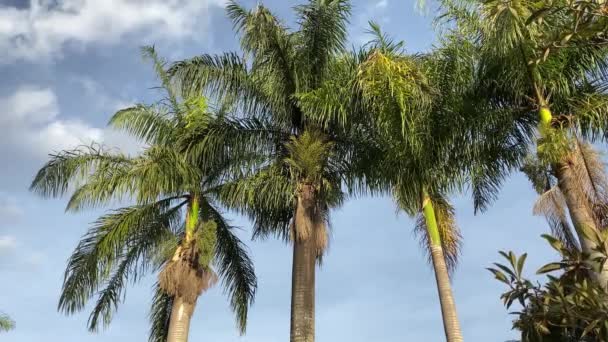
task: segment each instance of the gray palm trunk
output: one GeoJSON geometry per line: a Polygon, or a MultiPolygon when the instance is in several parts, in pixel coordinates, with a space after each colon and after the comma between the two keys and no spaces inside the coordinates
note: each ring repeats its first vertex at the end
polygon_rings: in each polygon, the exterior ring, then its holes
{"type": "Polygon", "coordinates": [[[313,238],[310,237],[305,240],[295,239],[293,247],[292,284],[290,342],[314,342],[315,336],[315,285],[316,251],[313,238]]]}
{"type": "Polygon", "coordinates": [[[448,272],[442,247],[441,246],[431,245],[431,254],[440,302],[445,333],[447,342],[461,342],[463,339],[459,321],[453,296],[448,272]]]}
{"type": "Polygon", "coordinates": [[[167,338],[167,342],[188,342],[189,329],[192,316],[194,311],[195,305],[194,303],[189,303],[179,296],[174,299],[171,315],[167,338]]]}
{"type": "Polygon", "coordinates": [[[315,276],[317,255],[316,232],[315,226],[316,218],[313,206],[315,202],[315,193],[313,187],[307,184],[302,186],[302,190],[298,196],[297,206],[294,220],[293,245],[292,278],[291,314],[290,335],[290,342],[314,342],[315,338],[315,276]]]}

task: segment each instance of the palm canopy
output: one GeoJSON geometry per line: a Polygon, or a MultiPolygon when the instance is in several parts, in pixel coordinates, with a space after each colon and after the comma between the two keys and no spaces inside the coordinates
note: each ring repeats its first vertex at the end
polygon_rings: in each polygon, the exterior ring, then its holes
{"type": "MultiPolygon", "coordinates": [[[[377,151],[375,158],[366,160],[370,164],[361,174],[369,190],[392,193],[401,209],[413,216],[421,213],[422,197],[425,190],[430,193],[438,213],[445,225],[440,227],[448,264],[454,266],[459,244],[459,234],[454,224],[453,211],[445,196],[470,186],[476,210],[484,210],[495,197],[500,184],[510,171],[520,165],[527,151],[534,122],[527,113],[476,97],[475,91],[478,87],[476,51],[470,43],[456,35],[449,35],[429,54],[407,55],[403,49],[403,43],[392,41],[375,23],[371,23],[371,32],[375,38],[363,48],[341,59],[341,66],[323,86],[300,97],[307,106],[316,108],[320,116],[340,122],[348,120],[353,112],[366,119],[361,120],[367,127],[367,139],[377,151]],[[353,99],[346,104],[344,98],[353,99]]],[[[419,216],[417,231],[423,230],[424,222],[419,216]]],[[[426,234],[420,234],[426,247],[426,234]]]]}
{"type": "Polygon", "coordinates": [[[585,6],[586,2],[574,3],[566,1],[551,2],[452,0],[441,1],[443,8],[442,19],[455,22],[455,26],[447,28],[465,37],[478,49],[478,60],[479,96],[489,97],[498,102],[515,107],[528,108],[531,112],[546,106],[559,115],[573,115],[587,136],[596,137],[606,130],[605,110],[607,99],[605,93],[608,68],[607,59],[608,49],[605,44],[604,32],[606,27],[599,24],[607,19],[595,15],[582,21],[579,14],[586,13],[572,8],[578,6],[585,6]]]}
{"type": "Polygon", "coordinates": [[[327,217],[328,210],[341,204],[345,196],[344,185],[350,190],[362,190],[359,181],[363,166],[372,154],[367,153],[372,146],[368,141],[367,128],[355,113],[345,118],[329,117],[301,98],[307,94],[322,87],[341,68],[350,67],[340,59],[345,44],[347,19],[350,13],[350,2],[341,0],[312,0],[295,8],[298,26],[297,30],[290,29],[261,4],[248,11],[233,1],[226,8],[239,36],[243,53],[226,53],[219,55],[206,54],[173,64],[168,71],[174,81],[189,93],[211,94],[229,102],[233,114],[221,124],[207,127],[189,137],[191,154],[201,159],[218,152],[224,155],[245,154],[248,162],[222,189],[222,198],[232,208],[241,210],[255,221],[255,235],[277,234],[288,239],[296,204],[295,197],[298,191],[298,183],[314,182],[318,187],[321,216],[327,217]]]}
{"type": "MultiPolygon", "coordinates": [[[[136,204],[115,210],[100,217],[83,237],[68,262],[58,309],[69,314],[82,310],[89,299],[96,296],[97,300],[89,319],[89,329],[96,330],[101,324],[108,325],[118,304],[123,300],[128,282],[137,282],[143,275],[160,270],[167,264],[188,229],[183,218],[187,204],[195,197],[197,201],[196,209],[204,222],[214,222],[216,230],[215,241],[206,262],[212,261],[222,281],[241,332],[245,331],[248,308],[253,301],[256,288],[256,279],[252,264],[244,245],[234,233],[235,228],[224,218],[219,209],[217,188],[222,185],[225,172],[231,167],[227,161],[206,159],[204,163],[192,163],[184,154],[180,144],[183,132],[215,122],[219,118],[211,112],[203,97],[180,98],[164,72],[165,62],[157,56],[152,47],[143,48],[144,55],[152,60],[166,97],[154,105],[139,104],[117,112],[110,121],[110,126],[123,130],[149,145],[141,155],[130,156],[95,145],[82,147],[52,155],[50,161],[39,171],[31,185],[32,190],[44,196],[56,197],[73,191],[66,210],[74,211],[108,205],[117,200],[130,200],[136,204]]],[[[151,311],[151,341],[165,341],[173,298],[157,285],[151,311]]]]}

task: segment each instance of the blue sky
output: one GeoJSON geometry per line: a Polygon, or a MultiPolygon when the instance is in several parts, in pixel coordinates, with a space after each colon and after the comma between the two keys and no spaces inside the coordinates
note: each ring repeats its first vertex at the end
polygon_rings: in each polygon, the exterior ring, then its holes
{"type": "MultiPolygon", "coordinates": [[[[171,60],[237,48],[236,39],[225,16],[222,0],[53,0],[0,0],[0,161],[0,296],[0,310],[10,314],[17,322],[17,329],[2,336],[3,340],[15,342],[38,341],[145,341],[147,337],[147,314],[151,296],[151,277],[129,288],[126,299],[109,328],[92,335],[86,329],[87,312],[67,317],[55,311],[66,260],[80,237],[101,210],[76,214],[64,214],[65,199],[45,200],[28,193],[27,186],[50,152],[95,140],[135,153],[139,146],[125,135],[107,130],[104,125],[115,110],[135,103],[155,100],[155,81],[149,66],[141,61],[138,46],[154,43],[161,54],[171,60]]],[[[433,274],[412,232],[413,221],[398,213],[389,198],[362,198],[351,200],[332,214],[332,238],[329,253],[317,278],[317,342],[342,341],[440,341],[444,340],[433,274]]],[[[511,320],[498,298],[503,289],[484,268],[498,259],[497,250],[529,251],[528,273],[555,257],[538,236],[548,230],[543,220],[530,214],[536,196],[522,175],[516,173],[504,186],[497,203],[483,215],[474,216],[468,195],[454,197],[464,242],[461,261],[452,283],[466,341],[505,341],[517,336],[510,330],[511,320]]],[[[258,297],[251,311],[247,336],[239,337],[225,297],[219,287],[208,292],[199,301],[191,332],[191,340],[261,342],[287,341],[289,334],[290,248],[278,240],[248,242],[259,279],[258,297]]],[[[430,16],[415,10],[414,1],[378,0],[354,2],[349,36],[354,46],[364,42],[368,19],[374,19],[392,36],[405,40],[409,52],[428,50],[434,38],[430,16]]],[[[274,0],[263,2],[288,22],[294,21],[290,9],[297,2],[274,0]]],[[[240,236],[249,241],[248,222],[233,215],[234,222],[244,228],[240,236]]],[[[241,1],[245,6],[253,6],[255,1],[241,1]]]]}

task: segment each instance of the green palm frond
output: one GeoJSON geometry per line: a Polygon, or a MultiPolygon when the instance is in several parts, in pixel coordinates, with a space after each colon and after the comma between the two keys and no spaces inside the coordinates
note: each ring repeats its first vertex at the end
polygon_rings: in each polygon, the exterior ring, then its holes
{"type": "Polygon", "coordinates": [[[98,325],[99,314],[103,313],[104,323],[109,323],[111,311],[121,300],[126,278],[138,279],[138,270],[145,271],[154,254],[155,249],[167,235],[178,229],[183,202],[172,206],[175,199],[171,198],[150,204],[128,207],[100,217],[78,245],[69,259],[59,302],[58,309],[68,314],[72,314],[83,309],[88,299],[96,294],[99,288],[105,284],[108,287],[100,292],[100,300],[96,315],[92,315],[89,324],[90,329],[95,329],[98,325]]]}
{"type": "Polygon", "coordinates": [[[397,54],[401,52],[405,44],[405,41],[394,41],[389,35],[382,31],[378,23],[369,20],[368,25],[371,27],[365,32],[371,35],[374,38],[367,43],[373,50],[378,49],[386,54],[397,54]]]}
{"type": "Polygon", "coordinates": [[[577,119],[577,123],[581,129],[584,137],[590,138],[592,140],[599,138],[607,141],[608,135],[608,94],[593,91],[595,92],[576,97],[573,100],[571,112],[576,114],[577,119]]]}
{"type": "Polygon", "coordinates": [[[352,125],[352,121],[365,115],[364,110],[356,77],[360,60],[366,57],[353,53],[342,54],[337,58],[333,58],[327,67],[328,68],[327,77],[324,82],[313,90],[297,94],[298,104],[306,114],[306,118],[312,125],[320,127],[326,130],[338,127],[347,127],[352,125]]]}
{"type": "Polygon", "coordinates": [[[215,261],[225,292],[230,297],[230,305],[236,316],[237,325],[241,334],[245,334],[249,307],[253,304],[254,299],[257,288],[257,280],[254,272],[252,260],[248,256],[245,245],[240,240],[233,232],[234,229],[213,206],[209,205],[205,207],[200,207],[204,211],[208,211],[209,215],[209,219],[217,223],[217,240],[215,252],[215,261]]]}
{"type": "Polygon", "coordinates": [[[167,72],[185,95],[206,93],[221,99],[232,99],[236,108],[241,109],[244,113],[260,115],[269,111],[269,101],[263,90],[261,82],[251,74],[244,59],[236,53],[225,53],[218,55],[204,54],[190,59],[173,63],[167,72]]]}
{"type": "Polygon", "coordinates": [[[305,68],[300,76],[305,78],[309,84],[305,89],[314,89],[325,79],[328,71],[328,66],[334,54],[343,50],[347,35],[347,25],[351,7],[349,1],[343,0],[332,0],[326,1],[312,0],[307,3],[295,7],[300,27],[297,35],[298,53],[298,60],[305,68]]]}
{"type": "Polygon", "coordinates": [[[304,179],[309,182],[314,183],[320,182],[325,172],[324,167],[330,155],[333,143],[327,142],[325,138],[317,132],[306,131],[298,137],[292,137],[290,141],[286,146],[289,157],[285,158],[285,163],[292,169],[291,173],[298,179],[304,179]]]}
{"type": "Polygon", "coordinates": [[[70,184],[77,184],[85,179],[93,171],[99,169],[109,169],[124,168],[132,165],[132,160],[123,154],[106,152],[100,145],[93,144],[90,146],[82,146],[72,150],[67,150],[50,156],[50,160],[37,173],[30,187],[31,190],[45,197],[57,197],[65,194],[68,190],[70,184]]]}
{"type": "Polygon", "coordinates": [[[195,164],[204,166],[207,161],[230,163],[230,160],[241,162],[245,160],[255,161],[252,155],[261,156],[261,159],[270,158],[278,154],[284,140],[288,138],[289,134],[284,132],[278,127],[268,120],[253,118],[242,119],[226,117],[220,119],[203,129],[196,129],[183,135],[179,144],[186,146],[186,154],[195,164]]]}
{"type": "Polygon", "coordinates": [[[159,145],[153,145],[145,150],[140,156],[130,159],[128,164],[124,163],[117,168],[115,164],[103,165],[96,169],[88,178],[87,182],[75,190],[68,203],[67,210],[77,211],[87,207],[94,207],[105,204],[114,199],[133,198],[139,203],[149,203],[165,196],[175,196],[183,193],[184,189],[193,187],[200,182],[201,177],[199,171],[191,167],[184,157],[172,148],[159,145]]]}
{"type": "Polygon", "coordinates": [[[169,142],[172,137],[171,135],[174,131],[174,124],[169,118],[167,113],[159,113],[157,106],[138,105],[120,110],[113,115],[109,122],[109,126],[126,132],[131,136],[136,138],[148,144],[163,144],[169,142]]]}
{"type": "Polygon", "coordinates": [[[258,170],[252,174],[246,174],[211,190],[226,207],[249,217],[253,222],[253,236],[263,238],[271,235],[275,235],[289,241],[289,228],[295,207],[295,187],[280,165],[274,164],[258,170]]]}
{"type": "Polygon", "coordinates": [[[429,103],[429,89],[426,78],[414,60],[404,55],[388,55],[375,50],[366,61],[361,64],[358,74],[358,80],[362,93],[363,98],[370,110],[377,115],[382,125],[380,129],[387,130],[397,128],[401,128],[400,132],[406,139],[410,139],[410,144],[414,145],[417,134],[422,126],[427,122],[426,109],[429,103]]]}
{"type": "MultiPolygon", "coordinates": [[[[163,89],[166,91],[168,99],[171,105],[174,110],[178,108],[178,102],[177,95],[175,91],[172,86],[169,74],[166,71],[166,67],[167,63],[163,58],[159,57],[154,47],[155,46],[143,46],[141,49],[142,56],[146,59],[150,59],[152,61],[154,69],[158,78],[160,79],[163,89]]],[[[180,120],[181,113],[175,110],[174,114],[180,120]]]]}
{"type": "Polygon", "coordinates": [[[166,342],[173,304],[173,298],[165,293],[159,286],[158,283],[154,285],[154,294],[150,310],[149,317],[150,323],[151,325],[148,342],[166,342]]]}

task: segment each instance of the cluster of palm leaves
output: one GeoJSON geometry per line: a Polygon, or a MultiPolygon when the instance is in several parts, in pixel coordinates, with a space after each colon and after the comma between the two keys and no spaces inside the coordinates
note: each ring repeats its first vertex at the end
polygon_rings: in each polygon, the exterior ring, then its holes
{"type": "MultiPolygon", "coordinates": [[[[298,19],[296,30],[289,27],[260,3],[251,10],[229,1],[227,11],[241,44],[241,51],[202,55],[168,65],[149,47],[143,53],[151,60],[164,92],[163,100],[151,105],[141,104],[116,112],[109,125],[127,132],[147,145],[143,152],[133,157],[95,145],[55,153],[36,176],[31,189],[47,197],[71,193],[67,211],[130,203],[99,218],[78,245],[68,263],[58,309],[70,314],[82,310],[91,297],[98,297],[88,323],[91,331],[109,323],[129,284],[152,272],[158,275],[151,312],[151,341],[187,341],[189,323],[199,296],[219,279],[225,288],[241,332],[245,331],[248,309],[254,299],[256,284],[252,261],[221,210],[234,211],[251,218],[253,237],[277,236],[293,245],[291,320],[291,342],[314,342],[315,320],[315,272],[327,249],[330,214],[351,196],[390,194],[400,209],[417,219],[416,229],[435,272],[447,341],[463,341],[449,278],[457,263],[461,239],[449,195],[470,188],[476,212],[485,210],[495,198],[507,174],[522,167],[542,196],[535,212],[546,215],[552,228],[568,247],[591,251],[595,246],[582,233],[606,227],[608,186],[599,158],[588,141],[606,137],[608,98],[604,93],[607,74],[605,8],[595,3],[550,2],[442,0],[439,21],[443,34],[432,52],[408,55],[401,42],[394,41],[374,23],[370,23],[371,41],[358,49],[346,49],[350,3],[345,0],[311,0],[294,8],[298,19]],[[568,213],[575,229],[570,228],[568,213]]],[[[598,270],[593,277],[606,287],[608,268],[598,270]]]]}

